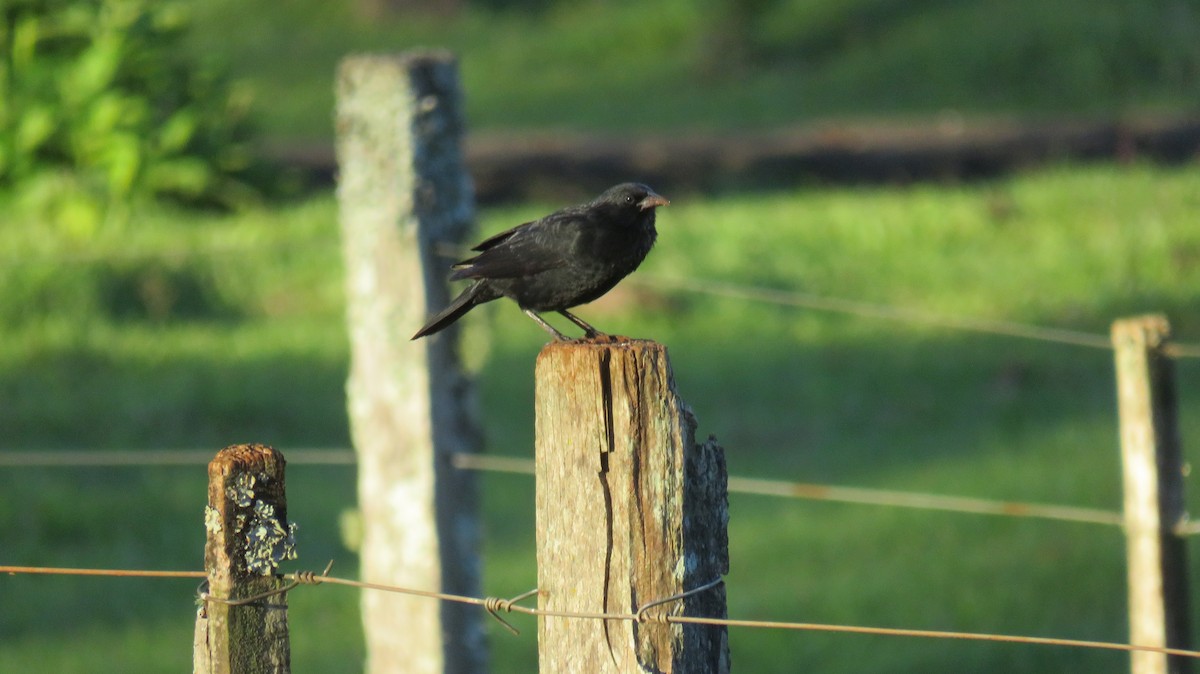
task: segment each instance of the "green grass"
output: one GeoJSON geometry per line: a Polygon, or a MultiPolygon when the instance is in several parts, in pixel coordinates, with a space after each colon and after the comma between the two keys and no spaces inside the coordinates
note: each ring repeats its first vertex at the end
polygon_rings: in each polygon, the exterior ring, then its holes
{"type": "MultiPolygon", "coordinates": [[[[1166,311],[1183,341],[1200,342],[1199,174],[1188,169],[1057,167],[989,184],[765,192],[712,199],[679,197],[660,217],[660,242],[637,278],[581,314],[609,331],[658,339],[669,346],[681,395],[695,408],[702,434],[717,434],[733,474],[1117,509],[1121,500],[1109,352],[666,291],[648,280],[656,276],[704,277],[953,314],[1054,325],[1104,334],[1113,318],[1149,311],[1166,311]]],[[[347,444],[343,391],[346,362],[335,204],[323,195],[304,204],[225,218],[150,212],[121,231],[100,230],[87,239],[8,218],[0,223],[0,430],[0,448],[210,448],[256,440],[288,449],[347,444]]],[[[1125,636],[1123,549],[1119,532],[1103,527],[734,496],[731,500],[730,615],[736,617],[1122,640],[1125,636]]],[[[195,569],[202,563],[203,469],[197,468],[0,469],[0,562],[12,564],[195,569]]],[[[188,667],[194,588],[191,582],[19,577],[0,578],[0,671],[160,672],[188,667]]],[[[740,671],[953,672],[1124,671],[1125,656],[1084,650],[733,629],[733,661],[740,671]]],[[[489,347],[480,375],[490,452],[528,456],[532,446],[532,365],[545,334],[509,305],[495,302],[470,316],[468,339],[489,347]]],[[[299,529],[300,567],[356,574],[358,560],[341,542],[337,518],[355,502],[352,468],[293,466],[289,471],[289,510],[299,529]]],[[[485,591],[509,597],[534,586],[532,482],[516,476],[485,477],[485,591]]],[[[356,596],[346,588],[322,587],[292,594],[293,669],[298,672],[357,672],[363,657],[356,596]]],[[[525,672],[536,666],[535,622],[516,616],[521,638],[489,625],[495,672],[525,672]]],[[[1194,461],[1200,444],[1200,361],[1179,363],[1184,449],[1194,461]]],[[[546,203],[484,212],[480,233],[498,230],[554,206],[546,203]]]]}
{"type": "Polygon", "coordinates": [[[369,19],[353,14],[354,3],[295,2],[252,5],[224,0],[210,0],[197,6],[198,28],[187,48],[206,60],[224,63],[257,92],[264,131],[272,140],[327,139],[332,136],[333,80],[338,60],[354,51],[394,52],[422,46],[448,47],[460,55],[469,120],[474,128],[611,130],[757,129],[826,118],[927,116],[950,110],[973,116],[1018,115],[1116,116],[1147,111],[1192,110],[1200,99],[1200,16],[1194,3],[1064,0],[1049,4],[1035,0],[988,1],[797,0],[769,3],[705,2],[559,2],[537,11],[495,11],[473,4],[451,18],[412,13],[369,19]]]}

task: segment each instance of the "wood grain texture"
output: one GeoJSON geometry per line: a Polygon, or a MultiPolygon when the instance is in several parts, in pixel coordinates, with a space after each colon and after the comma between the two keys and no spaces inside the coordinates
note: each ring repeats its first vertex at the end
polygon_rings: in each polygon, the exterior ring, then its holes
{"type": "MultiPolygon", "coordinates": [[[[633,613],[646,604],[707,583],[728,572],[726,473],[722,449],[712,439],[696,444],[694,415],[676,394],[666,348],[649,341],[551,343],[541,351],[536,364],[536,488],[539,606],[552,610],[616,613],[633,613]]],[[[727,635],[724,627],[545,617],[538,621],[541,672],[726,672],[729,667],[727,635]]],[[[724,585],[652,610],[678,615],[725,617],[724,585]]]]}

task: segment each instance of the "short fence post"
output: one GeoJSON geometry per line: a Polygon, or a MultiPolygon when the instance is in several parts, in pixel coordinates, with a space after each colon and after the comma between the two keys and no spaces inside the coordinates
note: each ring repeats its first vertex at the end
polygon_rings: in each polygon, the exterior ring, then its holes
{"type": "MultiPolygon", "coordinates": [[[[419,589],[475,596],[480,594],[479,531],[474,474],[454,468],[450,459],[459,452],[478,452],[482,435],[476,411],[474,386],[458,356],[458,326],[416,343],[409,340],[431,312],[449,304],[448,273],[453,254],[474,224],[473,196],[459,147],[465,126],[455,58],[450,53],[421,51],[395,56],[354,56],[341,62],[337,80],[337,150],[340,174],[338,192],[346,281],[351,361],[347,392],[352,435],[358,459],[358,504],[362,519],[362,579],[419,589]]],[[[373,592],[362,595],[368,673],[453,674],[486,672],[486,645],[481,613],[478,608],[392,593],[373,592]]]]}
{"type": "MultiPolygon", "coordinates": [[[[723,452],[713,439],[695,444],[695,418],[676,393],[666,348],[652,341],[612,343],[553,343],[541,350],[536,366],[536,506],[539,607],[547,610],[629,614],[648,604],[717,581],[728,571],[727,482],[723,452]]],[[[689,624],[541,617],[539,621],[540,672],[728,672],[730,665],[726,627],[689,624]]],[[[720,585],[647,610],[648,615],[681,615],[720,618],[726,617],[725,586],[720,585]]]]}
{"type": "Polygon", "coordinates": [[[284,458],[277,450],[261,445],[236,445],[221,450],[209,465],[208,505],[205,510],[205,565],[208,576],[206,593],[212,597],[199,606],[194,639],[194,674],[234,674],[267,672],[277,674],[291,672],[286,594],[280,593],[242,605],[231,605],[220,600],[238,600],[283,588],[285,581],[274,572],[281,560],[294,558],[294,540],[287,519],[284,458]]]}
{"type": "MultiPolygon", "coordinates": [[[[1165,316],[1147,316],[1116,321],[1112,327],[1117,378],[1124,491],[1124,512],[1127,543],[1130,638],[1133,644],[1188,649],[1190,640],[1187,577],[1184,540],[1174,530],[1185,518],[1182,458],[1173,363],[1164,350],[1170,330],[1165,316]]],[[[1187,658],[1150,652],[1135,652],[1130,656],[1133,674],[1183,673],[1191,669],[1187,658]]]]}

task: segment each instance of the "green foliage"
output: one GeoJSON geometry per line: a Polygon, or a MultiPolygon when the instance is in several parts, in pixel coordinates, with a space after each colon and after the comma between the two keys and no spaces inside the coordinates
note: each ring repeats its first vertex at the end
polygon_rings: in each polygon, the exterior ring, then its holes
{"type": "Polygon", "coordinates": [[[179,52],[178,41],[190,23],[181,3],[149,0],[11,0],[0,13],[0,189],[13,191],[22,203],[85,236],[104,219],[140,200],[167,198],[179,201],[229,206],[246,201],[253,193],[240,179],[250,166],[246,125],[247,96],[217,76],[199,69],[179,52]]]}

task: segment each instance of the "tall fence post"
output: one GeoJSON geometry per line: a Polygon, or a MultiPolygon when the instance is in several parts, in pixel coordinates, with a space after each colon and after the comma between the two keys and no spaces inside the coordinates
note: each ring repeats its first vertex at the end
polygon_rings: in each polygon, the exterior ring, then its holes
{"type": "MultiPolygon", "coordinates": [[[[541,351],[536,366],[536,514],[539,606],[547,610],[628,614],[656,600],[665,599],[720,579],[728,571],[727,480],[723,452],[713,439],[697,445],[694,437],[696,422],[689,408],[677,396],[666,348],[652,341],[551,343],[541,351]]],[[[540,672],[728,672],[730,665],[726,627],[706,625],[540,617],[539,622],[540,672]]],[[[720,585],[647,610],[652,613],[723,618],[726,614],[724,585],[720,585]]]]}
{"type": "MultiPolygon", "coordinates": [[[[1124,492],[1124,513],[1127,544],[1130,639],[1133,644],[1188,649],[1190,640],[1187,575],[1184,540],[1173,529],[1184,520],[1183,462],[1177,416],[1177,400],[1173,362],[1164,351],[1170,330],[1165,316],[1148,316],[1119,320],[1112,325],[1112,339],[1115,350],[1124,492]]],[[[1183,673],[1191,670],[1188,658],[1149,652],[1134,652],[1130,655],[1133,674],[1183,673]]]]}
{"type": "Polygon", "coordinates": [[[286,674],[291,670],[286,594],[276,594],[241,605],[232,605],[219,600],[239,600],[279,589],[286,583],[275,572],[281,560],[295,558],[293,533],[287,519],[284,458],[278,451],[262,445],[236,445],[221,450],[209,465],[208,505],[205,509],[207,592],[212,598],[199,606],[194,638],[194,674],[240,674],[259,673],[286,674]]]}
{"type": "MultiPolygon", "coordinates": [[[[450,53],[438,51],[386,56],[353,56],[340,63],[337,82],[338,194],[347,288],[351,362],[347,391],[352,435],[358,459],[358,492],[363,531],[361,554],[363,580],[466,595],[480,595],[476,490],[472,472],[453,469],[450,458],[457,453],[478,451],[481,438],[472,384],[458,358],[456,326],[416,344],[409,339],[429,313],[448,304],[446,249],[456,249],[473,225],[473,198],[459,147],[464,125],[456,62],[450,53]]],[[[362,596],[368,672],[449,673],[486,672],[486,645],[480,612],[472,607],[377,591],[362,596]]]]}

